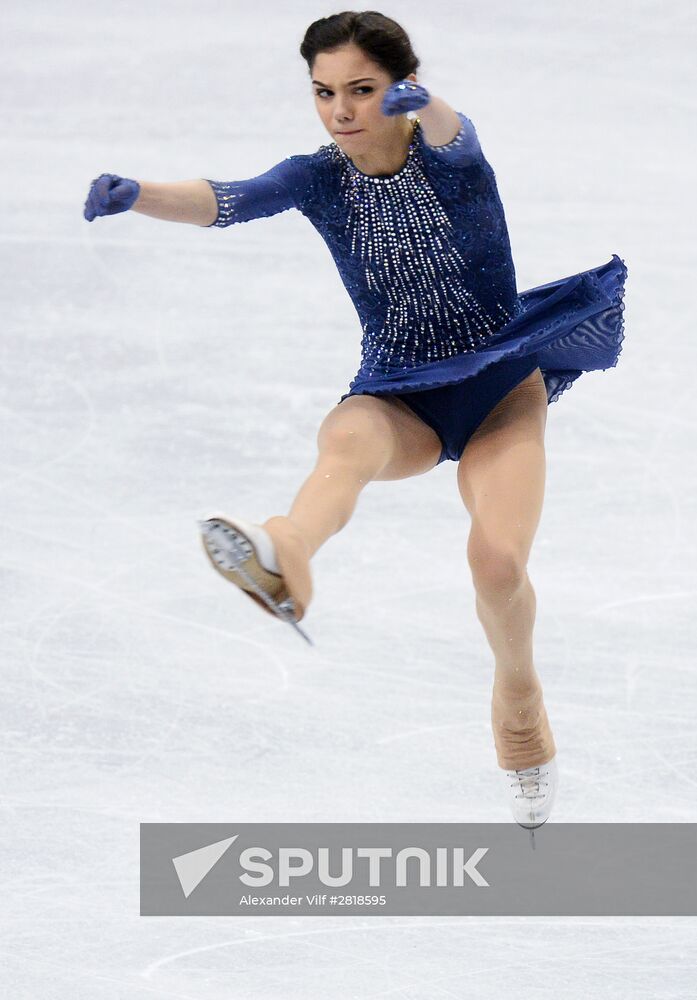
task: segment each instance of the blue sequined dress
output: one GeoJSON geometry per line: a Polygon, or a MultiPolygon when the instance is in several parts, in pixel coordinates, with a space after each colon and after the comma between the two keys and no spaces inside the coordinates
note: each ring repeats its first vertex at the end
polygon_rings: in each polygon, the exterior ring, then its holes
{"type": "Polygon", "coordinates": [[[232,182],[209,181],[218,202],[218,217],[212,226],[223,227],[297,208],[324,238],[360,319],[363,332],[360,367],[346,394],[408,392],[462,382],[497,361],[536,354],[551,404],[584,372],[614,367],[622,350],[625,264],[617,255],[598,267],[518,293],[505,216],[493,170],[483,154],[472,122],[459,111],[460,132],[449,144],[433,148],[425,141],[418,117],[413,120],[413,133],[405,164],[396,174],[371,176],[360,171],[336,143],[321,146],[314,154],[291,155],[258,177],[232,182]]]}

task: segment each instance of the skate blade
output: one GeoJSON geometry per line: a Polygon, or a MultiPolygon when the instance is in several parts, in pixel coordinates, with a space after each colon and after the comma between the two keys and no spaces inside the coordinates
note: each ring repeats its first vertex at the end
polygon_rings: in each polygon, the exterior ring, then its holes
{"type": "Polygon", "coordinates": [[[254,545],[246,536],[222,519],[212,518],[205,521],[199,521],[204,547],[215,568],[226,578],[245,591],[254,593],[275,616],[293,627],[308,644],[314,645],[311,639],[299,625],[294,616],[294,603],[290,597],[279,603],[253,578],[244,565],[254,559],[261,571],[271,575],[261,567],[254,545]]]}
{"type": "Polygon", "coordinates": [[[527,830],[532,830],[537,829],[544,825],[548,821],[548,817],[538,822],[523,822],[516,820],[519,826],[527,830]]]}
{"type": "Polygon", "coordinates": [[[540,829],[547,822],[547,818],[540,823],[530,824],[521,823],[517,821],[520,827],[528,832],[531,849],[536,850],[535,831],[540,829]]]}

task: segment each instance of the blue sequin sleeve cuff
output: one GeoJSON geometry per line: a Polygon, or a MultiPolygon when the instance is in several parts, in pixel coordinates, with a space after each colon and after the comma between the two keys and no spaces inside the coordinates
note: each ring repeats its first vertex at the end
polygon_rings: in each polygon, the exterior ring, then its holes
{"type": "Polygon", "coordinates": [[[459,132],[449,143],[438,146],[433,146],[427,143],[424,135],[424,144],[427,150],[436,156],[451,163],[465,165],[481,158],[482,152],[473,123],[462,112],[456,112],[461,123],[459,132]]]}
{"type": "Polygon", "coordinates": [[[213,226],[220,227],[225,227],[229,225],[234,221],[233,214],[233,203],[234,195],[230,190],[232,184],[206,179],[212,189],[217,201],[218,209],[218,214],[214,222],[209,224],[208,228],[213,226]]]}

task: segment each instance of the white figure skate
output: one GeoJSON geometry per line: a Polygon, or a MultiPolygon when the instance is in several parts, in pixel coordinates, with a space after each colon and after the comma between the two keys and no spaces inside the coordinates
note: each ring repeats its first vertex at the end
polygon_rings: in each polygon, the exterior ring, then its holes
{"type": "Polygon", "coordinates": [[[260,525],[253,524],[224,514],[212,514],[199,522],[204,549],[215,569],[272,614],[291,625],[312,646],[312,641],[296,622],[296,606],[278,564],[274,544],[268,531],[260,525]]]}
{"type": "Polygon", "coordinates": [[[547,763],[521,770],[507,770],[503,772],[505,784],[507,788],[509,804],[514,818],[518,824],[527,829],[532,830],[543,825],[550,816],[558,784],[558,769],[555,755],[547,763]]]}

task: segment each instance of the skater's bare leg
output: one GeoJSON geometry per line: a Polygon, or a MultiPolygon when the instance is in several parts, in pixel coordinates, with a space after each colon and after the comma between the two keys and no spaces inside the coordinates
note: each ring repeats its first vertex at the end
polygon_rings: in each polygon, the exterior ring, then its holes
{"type": "Polygon", "coordinates": [[[557,752],[543,702],[542,687],[533,662],[533,630],[536,612],[536,598],[526,567],[542,510],[545,480],[544,436],[547,414],[547,395],[539,368],[530,376],[513,389],[487,417],[467,445],[458,466],[458,487],[472,520],[467,552],[476,594],[476,611],[496,660],[492,702],[492,723],[499,766],[509,769],[522,769],[547,762],[557,752]]]}
{"type": "Polygon", "coordinates": [[[344,527],[352,516],[361,490],[371,481],[400,479],[424,473],[437,464],[441,449],[440,441],[434,431],[424,423],[401,401],[362,395],[349,397],[331,410],[322,423],[317,436],[318,454],[315,468],[303,484],[287,516],[304,540],[310,558],[325,541],[344,527]]]}
{"type": "Polygon", "coordinates": [[[345,526],[354,511],[359,494],[369,481],[399,479],[426,472],[438,462],[442,446],[435,432],[425,424],[400,400],[358,395],[350,397],[333,408],[323,421],[318,433],[318,456],[315,468],[303,484],[287,516],[276,516],[269,519],[263,525],[273,540],[281,572],[301,618],[312,599],[310,559],[326,540],[345,526]]]}
{"type": "MultiPolygon", "coordinates": [[[[255,564],[256,577],[271,573],[275,601],[284,604],[290,598],[295,619],[301,621],[312,598],[311,558],[320,546],[347,523],[355,507],[359,493],[371,480],[399,479],[425,472],[439,462],[441,444],[435,432],[425,424],[401,400],[368,396],[352,396],[333,408],[324,420],[318,433],[318,457],[314,470],[302,486],[287,516],[272,516],[262,526],[271,539],[272,554],[266,553],[266,567],[255,564]]],[[[228,568],[228,579],[250,592],[236,577],[249,584],[249,580],[228,568]]],[[[216,567],[220,564],[220,550],[204,542],[216,567]]]]}

